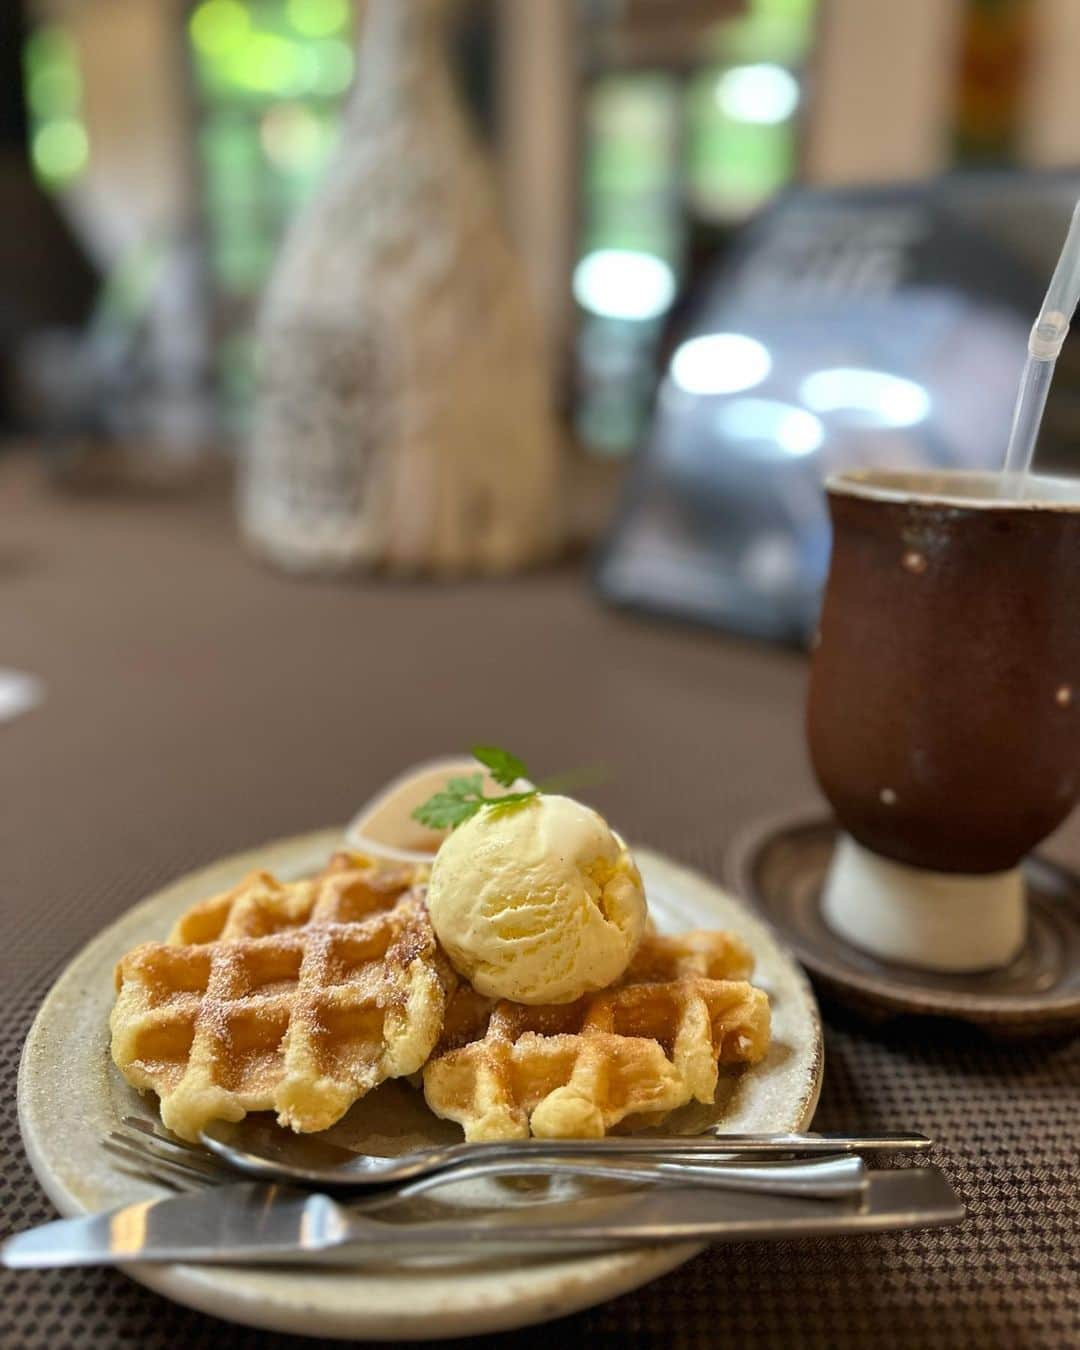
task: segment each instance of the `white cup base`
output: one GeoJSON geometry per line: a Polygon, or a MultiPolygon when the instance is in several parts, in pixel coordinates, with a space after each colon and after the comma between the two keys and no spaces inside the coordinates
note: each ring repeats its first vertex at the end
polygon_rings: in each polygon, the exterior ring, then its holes
{"type": "Polygon", "coordinates": [[[822,914],[830,929],[843,939],[877,957],[926,970],[955,973],[988,970],[1008,964],[1020,950],[1026,933],[1026,889],[1019,869],[979,876],[933,872],[899,863],[871,852],[846,834],[840,834],[822,893],[822,914]]]}

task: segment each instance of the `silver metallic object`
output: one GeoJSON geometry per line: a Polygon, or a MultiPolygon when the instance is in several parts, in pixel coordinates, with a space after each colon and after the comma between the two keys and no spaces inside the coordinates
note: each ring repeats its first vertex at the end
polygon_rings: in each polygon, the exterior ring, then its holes
{"type": "MultiPolygon", "coordinates": [[[[931,1147],[931,1139],[909,1132],[863,1136],[790,1134],[723,1134],[717,1131],[693,1136],[620,1136],[591,1139],[540,1140],[532,1139],[477,1143],[460,1143],[414,1151],[395,1157],[360,1154],[313,1136],[299,1136],[274,1128],[238,1130],[224,1122],[216,1122],[201,1134],[204,1146],[234,1170],[261,1180],[288,1181],[341,1188],[362,1188],[404,1181],[463,1164],[488,1163],[495,1160],[530,1161],[542,1152],[547,1159],[595,1158],[609,1161],[631,1158],[717,1160],[848,1154],[874,1151],[923,1152],[931,1147]]],[[[143,1118],[127,1116],[124,1123],[160,1145],[183,1148],[206,1155],[164,1135],[143,1118]]]]}
{"type": "Polygon", "coordinates": [[[408,1257],[445,1254],[465,1259],[527,1251],[574,1251],[642,1244],[824,1236],[943,1225],[960,1221],[964,1209],[942,1174],[933,1166],[870,1172],[864,1197],[833,1203],[816,1199],[665,1186],[546,1205],[515,1205],[480,1214],[456,1209],[451,1217],[408,1221],[352,1210],[326,1195],[272,1185],[241,1183],[122,1207],[108,1213],[54,1222],[8,1239],[0,1249],[0,1258],[8,1268],[23,1268],[181,1261],[252,1264],[344,1264],[396,1262],[408,1257]]]}
{"type": "MultiPolygon", "coordinates": [[[[597,1155],[555,1156],[542,1141],[532,1141],[532,1146],[505,1156],[497,1146],[478,1145],[462,1158],[436,1166],[420,1166],[401,1175],[369,1177],[364,1187],[370,1192],[377,1185],[394,1187],[389,1197],[377,1192],[364,1211],[406,1199],[448,1184],[498,1176],[571,1177],[637,1183],[690,1183],[711,1188],[810,1197],[822,1200],[858,1199],[865,1188],[865,1164],[854,1154],[829,1155],[809,1159],[741,1162],[730,1158],[661,1157],[621,1154],[607,1158],[597,1155]]],[[[111,1150],[147,1169],[156,1179],[213,1182],[231,1179],[218,1162],[192,1146],[172,1141],[140,1122],[143,1133],[113,1131],[106,1141],[111,1150]]]]}

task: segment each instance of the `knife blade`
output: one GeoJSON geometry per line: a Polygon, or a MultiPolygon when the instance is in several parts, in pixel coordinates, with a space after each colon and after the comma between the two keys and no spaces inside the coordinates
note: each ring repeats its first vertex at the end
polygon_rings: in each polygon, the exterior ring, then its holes
{"type": "Polygon", "coordinates": [[[672,1186],[557,1202],[514,1205],[491,1211],[452,1210],[452,1217],[416,1219],[395,1217],[392,1207],[375,1216],[352,1211],[329,1196],[281,1186],[245,1183],[127,1205],[104,1213],[52,1222],[8,1238],[0,1248],[0,1260],[8,1269],[185,1261],[219,1264],[365,1264],[447,1252],[464,1258],[557,1248],[560,1252],[677,1242],[746,1240],[859,1233],[952,1224],[964,1218],[964,1207],[938,1168],[920,1166],[870,1172],[863,1202],[841,1203],[787,1196],[742,1194],[672,1186]]]}

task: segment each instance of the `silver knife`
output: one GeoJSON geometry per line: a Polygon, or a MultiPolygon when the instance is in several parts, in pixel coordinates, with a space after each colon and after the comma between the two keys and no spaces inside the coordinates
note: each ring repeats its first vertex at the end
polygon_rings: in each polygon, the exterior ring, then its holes
{"type": "Polygon", "coordinates": [[[479,1215],[470,1210],[452,1210],[452,1217],[414,1220],[383,1209],[378,1217],[353,1211],[328,1196],[283,1186],[244,1183],[124,1206],[102,1214],[53,1222],[8,1238],[0,1248],[0,1261],[9,1268],[103,1265],[172,1261],[249,1264],[383,1264],[406,1256],[447,1252],[466,1258],[510,1251],[584,1250],[660,1243],[768,1239],[860,1233],[951,1224],[963,1219],[964,1207],[939,1169],[927,1166],[871,1171],[862,1201],[844,1202],[666,1186],[554,1203],[509,1206],[479,1215]]]}

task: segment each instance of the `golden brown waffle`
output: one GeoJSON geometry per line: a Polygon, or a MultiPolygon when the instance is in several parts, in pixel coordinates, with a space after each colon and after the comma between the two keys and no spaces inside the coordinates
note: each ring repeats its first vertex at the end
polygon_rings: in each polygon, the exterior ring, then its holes
{"type": "Polygon", "coordinates": [[[424,1071],[425,1096],[435,1113],[462,1124],[467,1139],[599,1137],[629,1117],[647,1117],[650,1124],[692,1100],[713,1102],[720,1063],[754,1063],[763,1058],[769,1046],[770,1016],[767,995],[745,981],[753,963],[742,941],[723,933],[693,932],[675,938],[647,934],[626,975],[613,987],[569,1004],[534,1007],[483,998],[464,985],[451,998],[441,1043],[424,1071]]]}
{"type": "Polygon", "coordinates": [[[380,866],[359,855],[339,855],[319,878],[284,885],[265,872],[254,872],[231,891],[198,904],[179,919],[167,943],[146,943],[121,958],[116,974],[118,995],[111,1019],[113,1057],[129,1083],[158,1093],[163,1123],[181,1137],[193,1139],[211,1119],[239,1120],[249,1111],[277,1110],[279,1122],[303,1132],[325,1129],[382,1080],[419,1071],[439,1037],[452,973],[437,946],[415,869],[380,866]]]}

